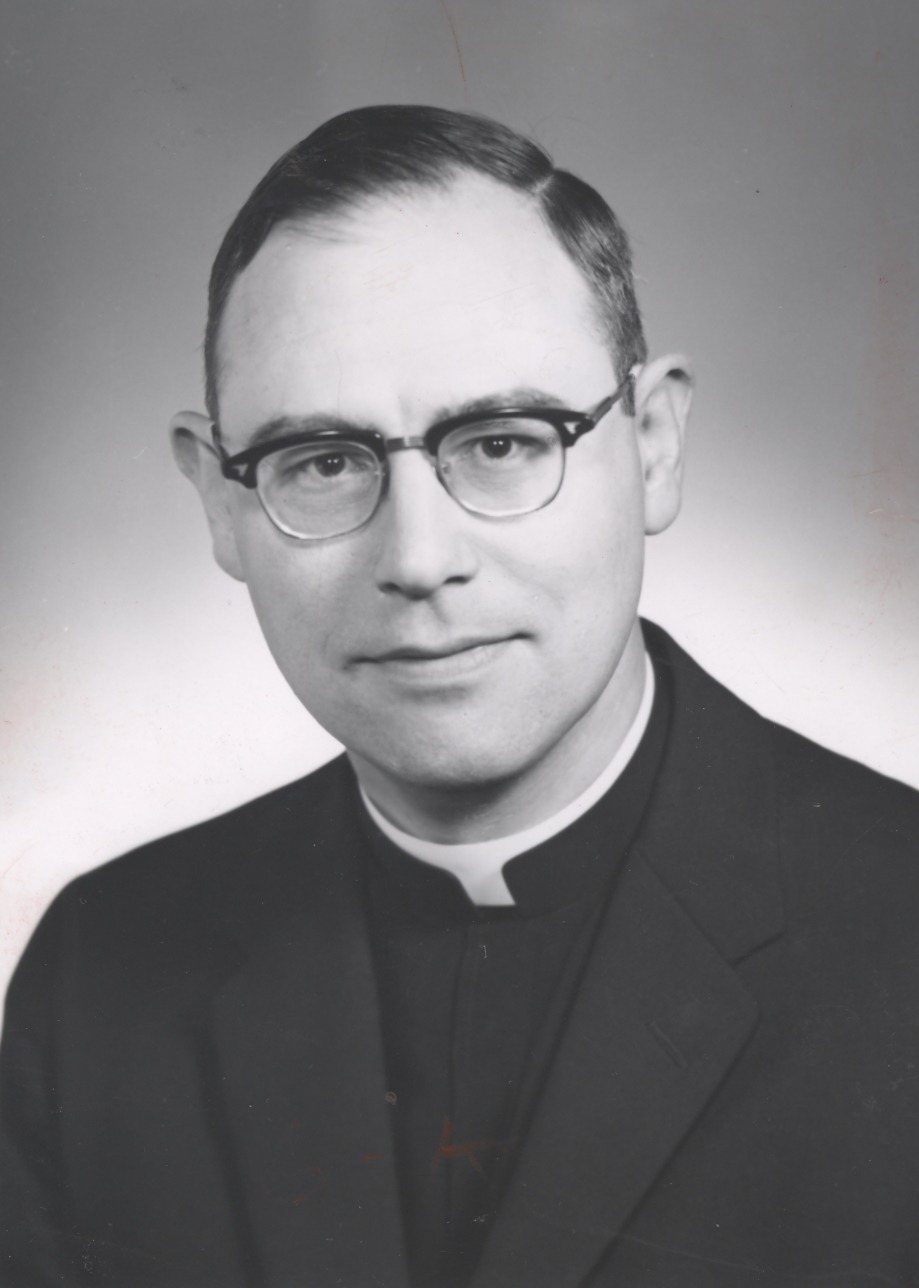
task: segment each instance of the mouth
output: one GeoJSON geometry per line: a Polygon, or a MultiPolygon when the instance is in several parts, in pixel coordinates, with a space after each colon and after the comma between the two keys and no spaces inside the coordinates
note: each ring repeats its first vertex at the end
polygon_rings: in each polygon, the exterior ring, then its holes
{"type": "Polygon", "coordinates": [[[499,660],[519,636],[466,638],[434,646],[406,645],[358,659],[392,675],[414,680],[433,680],[460,677],[499,660]]]}
{"type": "Polygon", "coordinates": [[[408,646],[399,647],[373,657],[368,660],[384,663],[391,661],[416,661],[423,662],[440,660],[507,642],[507,637],[479,638],[462,640],[446,644],[438,647],[408,646]]]}

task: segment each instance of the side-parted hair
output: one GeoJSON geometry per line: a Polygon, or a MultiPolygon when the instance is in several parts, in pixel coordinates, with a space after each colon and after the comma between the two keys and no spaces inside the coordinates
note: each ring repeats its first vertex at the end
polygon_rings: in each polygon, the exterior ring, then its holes
{"type": "Polygon", "coordinates": [[[358,206],[376,196],[427,187],[445,187],[465,171],[485,175],[533,199],[548,228],[584,275],[599,306],[599,315],[614,353],[619,381],[648,356],[633,284],[631,253],[627,236],[610,207],[593,188],[569,172],[555,168],[549,155],[536,143],[505,126],[479,115],[425,106],[391,105],[360,108],[334,117],[284,154],[256,186],[227,230],[211,270],[204,350],[207,410],[215,421],[218,415],[218,342],[221,323],[231,287],[278,224],[322,219],[358,206]]]}

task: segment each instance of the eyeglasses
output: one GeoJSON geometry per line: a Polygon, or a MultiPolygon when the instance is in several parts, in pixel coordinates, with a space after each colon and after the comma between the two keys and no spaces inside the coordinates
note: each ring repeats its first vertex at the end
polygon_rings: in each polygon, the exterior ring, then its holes
{"type": "Polygon", "coordinates": [[[586,414],[563,409],[510,407],[454,416],[437,422],[421,436],[387,438],[375,430],[322,428],[279,437],[229,456],[221,441],[218,425],[213,425],[213,439],[224,477],[256,491],[267,516],[281,532],[304,541],[343,536],[369,523],[386,493],[389,474],[388,456],[401,450],[427,451],[442,486],[461,507],[476,515],[497,519],[516,517],[545,508],[557,495],[564,479],[566,450],[597,425],[631,388],[634,374],[630,373],[614,392],[586,414]]]}

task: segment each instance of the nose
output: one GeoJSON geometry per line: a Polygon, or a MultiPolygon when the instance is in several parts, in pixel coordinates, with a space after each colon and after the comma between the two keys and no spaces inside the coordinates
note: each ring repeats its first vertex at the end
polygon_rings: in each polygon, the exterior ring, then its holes
{"type": "Polygon", "coordinates": [[[418,600],[432,596],[444,585],[467,583],[475,574],[479,563],[469,526],[476,521],[454,501],[439,482],[430,457],[424,451],[411,450],[395,453],[390,457],[387,493],[368,534],[376,544],[375,577],[379,590],[418,600]]]}

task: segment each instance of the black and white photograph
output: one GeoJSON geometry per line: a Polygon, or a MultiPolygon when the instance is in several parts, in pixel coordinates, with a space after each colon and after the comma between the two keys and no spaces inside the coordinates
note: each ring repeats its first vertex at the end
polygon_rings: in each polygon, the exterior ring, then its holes
{"type": "Polygon", "coordinates": [[[32,1288],[917,1288],[919,1265],[919,8],[899,0],[161,0],[6,1],[0,64],[3,574],[0,835],[0,1284],[32,1288]]]}

